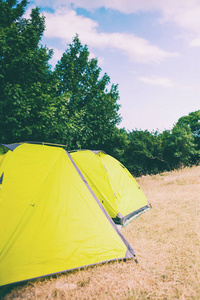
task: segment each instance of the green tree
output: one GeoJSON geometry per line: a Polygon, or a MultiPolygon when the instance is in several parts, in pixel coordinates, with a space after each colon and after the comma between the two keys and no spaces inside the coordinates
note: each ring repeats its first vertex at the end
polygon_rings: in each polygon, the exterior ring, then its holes
{"type": "Polygon", "coordinates": [[[50,128],[47,134],[49,141],[66,145],[69,150],[74,147],[79,149],[81,146],[80,141],[82,136],[85,129],[82,123],[84,112],[83,110],[79,110],[72,115],[70,115],[69,110],[69,105],[68,107],[70,96],[68,93],[63,94],[53,99],[51,109],[51,126],[46,128],[50,128]]]}
{"type": "Polygon", "coordinates": [[[128,134],[126,130],[124,128],[120,129],[117,127],[116,126],[112,132],[112,134],[109,139],[105,142],[103,150],[107,153],[113,156],[117,159],[122,163],[125,164],[126,162],[125,157],[125,153],[128,146],[129,145],[128,134]]]}
{"type": "Polygon", "coordinates": [[[124,165],[128,167],[128,168],[134,175],[138,175],[150,173],[156,173],[163,170],[167,168],[166,163],[162,157],[162,148],[161,135],[157,132],[152,132],[152,133],[147,130],[143,131],[141,130],[134,130],[128,133],[128,140],[129,142],[125,152],[124,165]]]}
{"type": "Polygon", "coordinates": [[[119,97],[117,85],[110,85],[110,78],[105,74],[100,78],[101,69],[97,66],[97,59],[89,60],[89,52],[86,46],[82,46],[77,35],[74,39],[73,43],[65,53],[56,68],[55,72],[52,72],[49,62],[53,52],[40,44],[45,27],[44,17],[40,15],[38,8],[33,9],[29,19],[22,18],[29,1],[23,0],[19,2],[15,0],[0,0],[0,130],[1,142],[7,143],[27,140],[46,141],[67,144],[68,148],[97,147],[103,148],[108,140],[117,131],[115,126],[120,120],[117,101],[119,97]]]}
{"type": "Polygon", "coordinates": [[[184,126],[186,125],[190,128],[193,135],[194,135],[195,143],[196,143],[199,150],[200,150],[200,110],[194,112],[192,112],[187,115],[189,116],[184,116],[179,119],[176,125],[180,126],[184,126]]]}
{"type": "Polygon", "coordinates": [[[38,8],[32,10],[29,20],[22,17],[25,11],[28,2],[24,0],[19,3],[15,0],[5,1],[0,0],[0,116],[1,142],[11,142],[30,139],[42,140],[48,131],[47,129],[50,125],[50,121],[52,112],[51,93],[53,93],[52,88],[52,73],[48,61],[52,55],[52,51],[40,45],[41,38],[45,27],[45,22],[44,17],[40,15],[38,8]]]}
{"type": "MultiPolygon", "coordinates": [[[[101,69],[98,65],[97,59],[89,59],[90,52],[88,50],[87,46],[82,45],[77,35],[73,38],[73,42],[65,52],[56,66],[54,74],[59,82],[58,90],[60,96],[63,93],[69,92],[71,95],[68,106],[69,110],[69,117],[71,117],[75,114],[81,111],[82,115],[81,125],[83,129],[81,135],[77,136],[77,144],[78,142],[83,149],[84,147],[91,148],[98,148],[96,147],[104,148],[107,141],[111,138],[115,131],[115,126],[120,122],[120,118],[118,114],[119,106],[116,101],[119,99],[118,86],[113,84],[110,86],[110,77],[105,73],[101,78],[101,69]]],[[[76,145],[72,145],[72,147],[76,147],[76,145]]]]}
{"type": "Polygon", "coordinates": [[[171,131],[167,130],[162,133],[163,159],[168,162],[170,169],[172,169],[183,166],[186,166],[193,163],[195,157],[199,156],[199,151],[197,150],[197,146],[195,143],[194,136],[192,133],[191,129],[186,124],[182,124],[182,126],[178,125],[175,125],[171,131]]]}

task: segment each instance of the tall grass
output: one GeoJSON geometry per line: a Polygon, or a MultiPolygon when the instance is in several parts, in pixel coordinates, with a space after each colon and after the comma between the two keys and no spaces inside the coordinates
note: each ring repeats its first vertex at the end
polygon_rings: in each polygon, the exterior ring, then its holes
{"type": "Polygon", "coordinates": [[[1,299],[122,299],[200,299],[200,167],[192,167],[169,173],[138,178],[139,183],[153,207],[153,209],[143,214],[131,222],[127,227],[121,229],[123,234],[137,253],[139,264],[136,264],[132,259],[126,262],[120,261],[99,265],[67,273],[53,277],[32,281],[25,284],[18,285],[6,291],[5,296],[1,299]]]}

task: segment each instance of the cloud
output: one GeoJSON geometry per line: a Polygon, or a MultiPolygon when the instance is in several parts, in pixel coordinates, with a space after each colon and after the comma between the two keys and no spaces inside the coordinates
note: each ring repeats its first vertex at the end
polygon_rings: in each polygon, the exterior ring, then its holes
{"type": "Polygon", "coordinates": [[[50,6],[56,9],[60,6],[67,8],[76,8],[80,7],[90,11],[103,7],[107,9],[117,10],[118,11],[125,14],[136,13],[136,12],[159,11],[161,14],[160,22],[168,22],[173,23],[185,30],[195,35],[199,33],[200,29],[200,0],[139,0],[141,1],[135,0],[97,0],[93,1],[89,0],[77,0],[73,2],[72,0],[59,0],[55,1],[51,0],[35,0],[36,5],[43,7],[50,6]]]}
{"type": "Polygon", "coordinates": [[[98,59],[98,64],[99,65],[101,66],[104,65],[104,58],[100,56],[100,58],[98,55],[98,58],[97,57],[97,55],[96,55],[92,52],[90,50],[89,59],[95,58],[96,59],[98,59]]]}
{"type": "Polygon", "coordinates": [[[50,60],[50,64],[53,66],[55,66],[57,63],[61,58],[63,54],[63,51],[58,49],[53,46],[48,46],[49,49],[53,49],[54,54],[53,55],[52,59],[50,60]]]}
{"type": "Polygon", "coordinates": [[[49,6],[56,9],[60,6],[68,8],[74,7],[75,8],[81,7],[90,11],[103,7],[107,9],[111,9],[120,11],[120,12],[128,14],[140,11],[161,11],[167,19],[175,20],[178,22],[186,24],[198,22],[199,24],[199,14],[200,4],[199,0],[152,0],[116,0],[97,0],[93,1],[89,0],[56,0],[58,1],[50,0],[35,0],[34,3],[40,7],[45,7],[49,6]]]}
{"type": "Polygon", "coordinates": [[[135,35],[126,33],[112,33],[98,32],[98,23],[89,18],[84,17],[76,14],[75,10],[64,8],[59,8],[53,13],[44,12],[46,19],[46,30],[44,34],[46,38],[57,38],[62,39],[63,43],[67,43],[71,42],[72,37],[78,33],[82,43],[86,43],[90,47],[96,47],[100,49],[115,49],[120,50],[132,60],[132,61],[137,62],[147,63],[156,62],[160,62],[167,58],[174,57],[178,56],[178,53],[170,52],[165,51],[154,45],[153,45],[148,41],[135,35]]]}
{"type": "Polygon", "coordinates": [[[165,6],[161,7],[162,14],[162,18],[161,22],[169,22],[174,24],[180,28],[182,29],[182,37],[187,41],[189,41],[189,46],[195,46],[196,41],[192,41],[195,40],[199,37],[200,27],[200,1],[196,0],[188,0],[180,1],[182,0],[177,0],[170,4],[166,1],[169,6],[169,7],[165,6]]]}
{"type": "MultiPolygon", "coordinates": [[[[58,1],[50,0],[35,0],[34,3],[40,7],[49,7],[49,6],[55,9],[56,9],[60,6],[68,8],[83,8],[89,11],[92,11],[102,7],[109,9],[120,11],[120,12],[128,14],[135,12],[142,11],[146,11],[154,9],[160,9],[163,5],[167,7],[166,1],[162,0],[130,0],[97,0],[93,1],[89,0],[56,0],[58,1]]],[[[168,4],[170,1],[173,5],[174,1],[173,0],[168,0],[168,4]]],[[[175,0],[176,3],[178,1],[176,0],[175,0]]]]}
{"type": "Polygon", "coordinates": [[[138,79],[146,84],[155,85],[166,87],[173,87],[173,81],[172,83],[171,79],[166,78],[162,77],[141,77],[138,79]]]}
{"type": "Polygon", "coordinates": [[[192,47],[200,47],[200,38],[195,38],[197,39],[193,39],[190,43],[189,45],[192,47]]]}

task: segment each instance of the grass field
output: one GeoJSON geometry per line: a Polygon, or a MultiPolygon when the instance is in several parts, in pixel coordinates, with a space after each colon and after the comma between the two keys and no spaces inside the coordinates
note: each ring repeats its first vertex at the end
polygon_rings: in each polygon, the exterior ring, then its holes
{"type": "Polygon", "coordinates": [[[192,167],[170,173],[165,173],[153,176],[145,176],[137,179],[140,185],[147,197],[153,208],[140,216],[124,228],[120,230],[136,252],[139,263],[137,265],[132,259],[126,262],[118,261],[78,270],[53,277],[28,282],[28,283],[15,286],[8,290],[2,299],[122,299],[200,299],[200,167],[192,167]]]}

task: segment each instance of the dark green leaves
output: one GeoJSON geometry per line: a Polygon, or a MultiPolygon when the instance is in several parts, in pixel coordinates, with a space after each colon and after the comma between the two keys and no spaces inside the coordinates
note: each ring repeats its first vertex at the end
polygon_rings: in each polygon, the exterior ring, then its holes
{"type": "Polygon", "coordinates": [[[180,118],[172,130],[167,130],[162,133],[136,130],[130,132],[116,127],[121,121],[118,102],[119,98],[118,85],[111,84],[110,78],[107,74],[103,74],[96,58],[90,59],[90,54],[87,45],[82,45],[77,34],[67,48],[61,59],[57,64],[54,72],[50,67],[49,60],[54,52],[40,44],[45,28],[45,18],[41,16],[38,8],[33,9],[29,19],[22,18],[28,2],[24,0],[20,1],[12,0],[0,0],[0,137],[1,143],[8,143],[24,141],[28,140],[59,143],[67,145],[69,149],[80,148],[101,149],[119,159],[130,171],[136,175],[148,173],[155,173],[191,164],[198,163],[200,156],[200,111],[192,112],[187,116],[180,118]]]}
{"type": "MultiPolygon", "coordinates": [[[[110,84],[110,78],[106,73],[100,78],[101,70],[96,59],[89,59],[89,52],[87,46],[83,46],[80,42],[77,34],[72,43],[63,55],[55,70],[55,75],[59,83],[58,88],[59,94],[68,92],[71,94],[68,105],[70,118],[81,111],[82,113],[82,117],[80,130],[82,130],[82,134],[80,137],[79,143],[82,147],[97,148],[103,148],[107,140],[109,140],[115,127],[115,125],[119,123],[120,119],[118,114],[119,106],[117,103],[119,97],[117,85],[112,85],[108,91],[108,87],[110,84]]],[[[78,147],[75,143],[72,147],[78,147]]]]}

